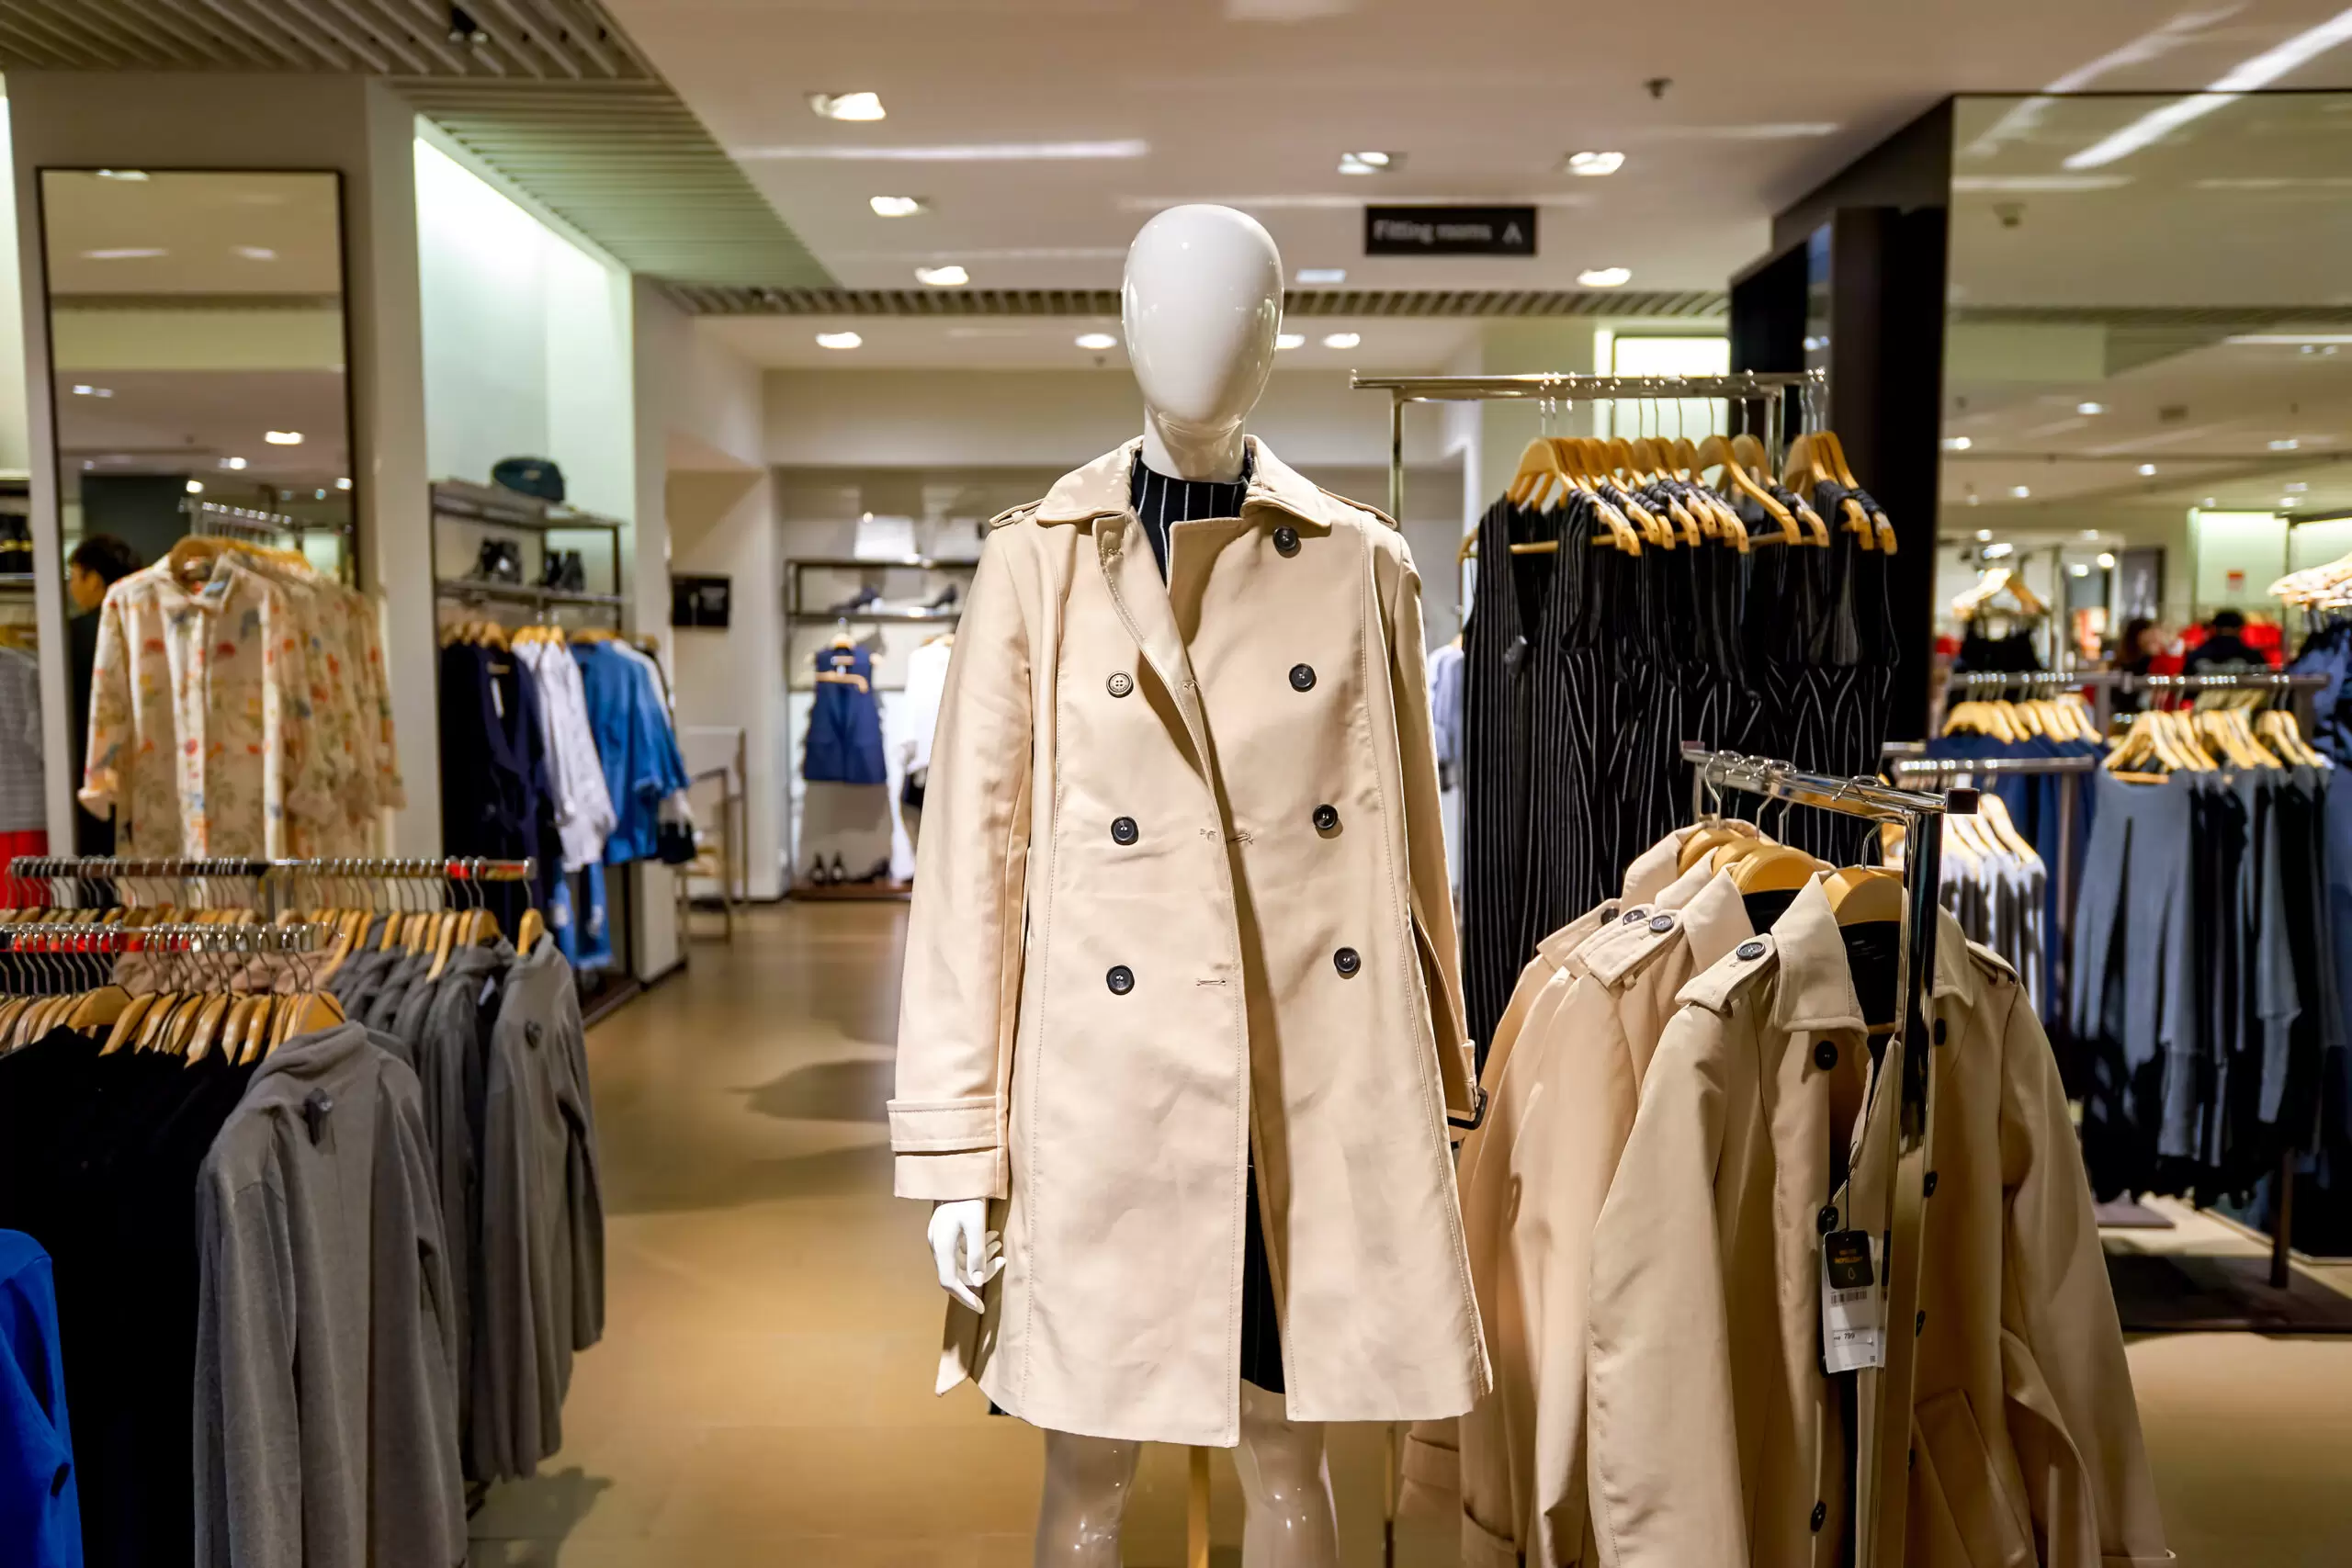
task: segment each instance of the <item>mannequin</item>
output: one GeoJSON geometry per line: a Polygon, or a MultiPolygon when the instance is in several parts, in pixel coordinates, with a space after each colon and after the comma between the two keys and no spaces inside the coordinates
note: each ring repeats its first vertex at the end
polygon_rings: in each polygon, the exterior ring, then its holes
{"type": "MultiPolygon", "coordinates": [[[[1141,460],[1151,471],[1175,479],[1230,482],[1241,477],[1245,462],[1244,423],[1263,392],[1273,365],[1282,306],[1283,265],[1272,237],[1258,221],[1231,208],[1193,204],[1168,209],[1147,222],[1130,247],[1123,288],[1123,317],[1129,358],[1147,406],[1141,460]]],[[[1238,1468],[1246,1502],[1245,1568],[1329,1568],[1337,1563],[1336,1524],[1320,1424],[1287,1421],[1284,1397],[1243,1382],[1238,1468]]],[[[1046,1432],[1046,1466],[1034,1559],[1039,1568],[1118,1568],[1120,1523],[1140,1454],[1140,1443],[1046,1432]]],[[[937,1203],[928,1233],[941,1286],[976,1314],[984,1310],[979,1292],[1003,1267],[1001,1236],[987,1228],[987,1201],[970,1198],[937,1203]]]]}

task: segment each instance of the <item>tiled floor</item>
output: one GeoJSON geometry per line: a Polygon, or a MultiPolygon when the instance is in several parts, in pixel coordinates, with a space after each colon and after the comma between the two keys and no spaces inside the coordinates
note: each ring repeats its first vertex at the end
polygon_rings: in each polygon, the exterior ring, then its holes
{"type": "MultiPolygon", "coordinates": [[[[924,1209],[890,1198],[886,1124],[902,906],[831,905],[756,909],[729,945],[696,944],[690,975],[667,982],[594,1031],[590,1043],[608,1206],[609,1319],[605,1342],[581,1358],[565,1418],[566,1447],[537,1481],[497,1488],[473,1523],[479,1568],[877,1568],[883,1564],[993,1568],[1024,1564],[1039,1477],[1040,1440],[1020,1422],[989,1416],[973,1390],[931,1395],[942,1306],[923,1241],[924,1209]]],[[[2352,1342],[2211,1335],[2143,1341],[2132,1352],[2148,1438],[2174,1542],[2187,1568],[2342,1568],[2352,1563],[2352,1342]]],[[[1376,1428],[1334,1432],[1333,1468],[1349,1568],[1380,1563],[1383,1441],[1376,1428]]],[[[1182,1557],[1183,1460],[1177,1450],[1150,1450],[1125,1541],[1128,1563],[1175,1565],[1182,1557]]],[[[2241,1234],[2191,1213],[2177,1232],[2134,1234],[2143,1245],[2254,1248],[2241,1234]]],[[[1219,1455],[1214,1532],[1226,1562],[1239,1533],[1238,1488],[1219,1455]]],[[[1451,1562],[1445,1529],[1407,1521],[1398,1559],[1410,1564],[1451,1562]]]]}

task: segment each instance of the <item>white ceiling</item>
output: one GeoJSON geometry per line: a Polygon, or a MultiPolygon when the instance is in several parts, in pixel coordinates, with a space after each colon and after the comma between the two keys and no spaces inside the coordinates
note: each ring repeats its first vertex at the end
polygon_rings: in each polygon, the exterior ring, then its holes
{"type": "Polygon", "coordinates": [[[51,288],[57,294],[130,296],[193,295],[337,296],[343,291],[337,178],[334,174],[213,172],[46,170],[41,176],[41,209],[51,288]]]}
{"type": "Polygon", "coordinates": [[[74,393],[71,373],[61,373],[55,400],[61,459],[69,477],[77,470],[191,474],[220,488],[262,485],[329,487],[350,472],[344,436],[345,388],[340,373],[300,370],[176,371],[141,370],[107,375],[103,397],[74,393]],[[272,430],[300,433],[300,445],[274,446],[264,438],[272,430]],[[222,459],[244,458],[243,470],[223,469],[222,459]]]}
{"type": "MultiPolygon", "coordinates": [[[[1216,199],[1247,207],[1269,225],[1291,266],[1345,266],[1351,285],[1381,288],[1568,288],[1586,267],[1628,265],[1635,288],[1715,288],[1764,248],[1770,215],[1949,92],[2194,88],[2335,13],[2335,0],[2218,0],[2184,22],[2134,0],[1815,0],[1796,17],[1708,0],[1662,14],[1635,6],[1571,7],[1550,0],[618,0],[611,6],[632,38],[842,285],[904,288],[917,264],[960,261],[980,288],[1114,286],[1125,243],[1148,213],[1172,202],[1216,199]],[[1536,259],[1364,259],[1360,204],[1375,199],[1522,200],[1544,206],[1536,259]],[[1142,142],[1141,157],[1008,161],[937,155],[974,145],[1142,142]],[[890,112],[880,123],[828,122],[809,112],[808,93],[877,91],[890,112]],[[1366,147],[1405,153],[1402,170],[1371,179],[1338,175],[1338,153],[1366,147]],[[1586,180],[1556,172],[1564,153],[1587,147],[1625,152],[1618,175],[1586,180]],[[877,193],[929,197],[931,214],[885,220],[865,205],[877,193]],[[838,155],[893,150],[915,156],[876,161],[838,155]],[[1671,77],[1661,98],[1644,84],[1671,77]]],[[[2352,51],[2339,51],[2282,78],[2280,85],[2352,85],[2352,51]]]]}

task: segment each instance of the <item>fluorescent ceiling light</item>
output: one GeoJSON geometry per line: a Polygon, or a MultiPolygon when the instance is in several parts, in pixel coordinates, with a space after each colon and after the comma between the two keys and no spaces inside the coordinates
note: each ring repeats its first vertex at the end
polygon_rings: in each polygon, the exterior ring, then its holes
{"type": "Polygon", "coordinates": [[[1282,333],[1277,334],[1275,344],[1277,351],[1286,351],[1303,347],[1306,340],[1304,334],[1294,333],[1282,333]]]}
{"type": "Polygon", "coordinates": [[[1122,141],[1012,143],[979,143],[912,146],[771,146],[731,149],[733,158],[751,161],[938,162],[1005,162],[1143,158],[1149,152],[1148,143],[1140,140],[1122,141]]]}
{"type": "Polygon", "coordinates": [[[1102,332],[1089,332],[1079,335],[1075,340],[1076,346],[1085,350],[1096,352],[1111,350],[1118,346],[1118,339],[1112,333],[1102,332]]]}
{"type": "Polygon", "coordinates": [[[1970,449],[1973,446],[1973,439],[1965,434],[1945,438],[1942,444],[1947,450],[1962,451],[1970,449]]]}
{"type": "Polygon", "coordinates": [[[2116,558],[2112,553],[2103,552],[2097,557],[2097,563],[2102,570],[2112,570],[2116,564],[2116,558]]]}
{"type": "Polygon", "coordinates": [[[876,196],[869,199],[869,207],[879,217],[897,218],[915,215],[927,209],[928,203],[925,198],[903,196],[876,196]]]}
{"type": "Polygon", "coordinates": [[[811,110],[821,118],[848,121],[876,121],[886,118],[886,111],[877,94],[868,90],[839,94],[812,93],[808,96],[811,110]]]}
{"type": "Polygon", "coordinates": [[[166,249],[159,247],[121,247],[87,250],[79,253],[83,259],[104,261],[129,259],[149,259],[162,257],[169,254],[166,249]]]}
{"type": "Polygon", "coordinates": [[[272,429],[265,433],[266,443],[277,446],[298,446],[303,443],[303,434],[298,431],[272,429]]]}
{"type": "Polygon", "coordinates": [[[2070,575],[2076,578],[2087,578],[2091,570],[2089,566],[2082,563],[2070,564],[2069,570],[2070,575]]]}
{"type": "Polygon", "coordinates": [[[352,480],[347,477],[339,477],[335,481],[335,488],[339,491],[347,491],[352,489],[352,480]]]}
{"type": "Polygon", "coordinates": [[[2348,9],[2233,67],[2200,93],[2184,96],[2147,113],[2097,143],[2064,159],[2064,168],[2076,170],[2102,167],[2153,144],[2170,133],[2283,76],[2352,39],[2352,9],[2348,9]]]}
{"type": "Polygon", "coordinates": [[[944,288],[962,287],[969,283],[969,274],[964,266],[954,263],[936,266],[918,266],[914,270],[917,280],[926,286],[944,288]]]}
{"type": "Polygon", "coordinates": [[[1325,335],[1322,340],[1323,345],[1328,348],[1341,350],[1352,349],[1358,346],[1362,341],[1360,333],[1352,332],[1339,332],[1325,335]]]}
{"type": "Polygon", "coordinates": [[[201,480],[191,478],[186,481],[186,492],[191,494],[202,494],[206,487],[201,480]]]}
{"type": "Polygon", "coordinates": [[[2153,463],[2143,463],[2138,466],[2138,473],[2143,477],[2154,477],[2157,472],[2157,467],[2153,463]]]}
{"type": "Polygon", "coordinates": [[[151,178],[146,171],[125,169],[121,170],[103,168],[96,171],[97,178],[130,182],[146,182],[151,178]]]}
{"type": "Polygon", "coordinates": [[[2085,401],[2077,403],[2075,412],[2079,414],[2088,416],[2103,414],[2106,411],[2104,404],[2094,401],[2085,401]]]}
{"type": "Polygon", "coordinates": [[[2235,345],[2298,346],[2324,344],[2335,345],[2352,344],[2352,334],[2330,333],[2250,333],[2231,335],[2222,340],[2225,344],[2235,345]]]}
{"type": "Polygon", "coordinates": [[[1630,281],[1632,275],[1630,269],[1622,265],[1585,270],[1577,275],[1577,282],[1586,288],[1605,288],[1620,287],[1630,281]]]}
{"type": "Polygon", "coordinates": [[[1980,529],[1975,532],[1975,537],[1978,543],[1989,543],[1993,537],[1993,532],[1988,529],[1980,529]]]}
{"type": "Polygon", "coordinates": [[[1571,174],[1585,176],[1604,176],[1614,173],[1623,166],[1626,156],[1620,151],[1583,151],[1568,154],[1564,167],[1571,174]]]}
{"type": "Polygon", "coordinates": [[[2309,486],[2307,482],[2300,481],[2289,482],[2284,488],[2290,494],[2301,494],[2308,491],[2309,486]]]}
{"type": "Polygon", "coordinates": [[[2274,438],[2267,442],[2268,449],[2274,451],[2290,451],[2300,449],[2301,443],[2299,438],[2274,438]]]}
{"type": "Polygon", "coordinates": [[[2116,175],[2052,174],[2003,175],[1966,175],[1953,176],[1951,186],[1955,192],[2002,194],[2063,194],[2121,188],[2132,184],[2131,176],[2116,175]]]}
{"type": "Polygon", "coordinates": [[[853,350],[862,345],[862,336],[854,331],[840,331],[836,332],[819,332],[814,338],[820,347],[834,350],[853,350]]]}
{"type": "Polygon", "coordinates": [[[1344,268],[1331,267],[1304,267],[1296,270],[1295,280],[1300,286],[1335,286],[1345,283],[1347,273],[1344,268]]]}
{"type": "Polygon", "coordinates": [[[233,254],[242,259],[255,261],[273,261],[277,259],[277,251],[269,247],[254,245],[238,245],[232,248],[233,254]]]}
{"type": "Polygon", "coordinates": [[[74,395],[86,396],[103,399],[110,399],[114,394],[111,389],[87,384],[74,384],[71,389],[74,395]]]}
{"type": "Polygon", "coordinates": [[[2021,484],[2011,487],[2011,495],[2018,499],[2025,499],[2030,498],[2031,492],[2030,487],[2026,485],[2021,484]]]}
{"type": "Polygon", "coordinates": [[[2084,540],[2096,542],[2100,536],[2098,528],[2087,528],[2081,531],[2079,536],[2084,540]]]}
{"type": "Polygon", "coordinates": [[[2290,510],[2299,503],[2297,497],[2291,495],[2281,498],[2278,505],[2280,510],[2290,510]]]}
{"type": "Polygon", "coordinates": [[[1343,152],[1340,156],[1337,172],[1345,175],[1368,175],[1392,172],[1404,163],[1404,154],[1377,151],[1357,152],[1343,152]]]}
{"type": "Polygon", "coordinates": [[[232,470],[242,470],[247,467],[247,459],[242,457],[229,457],[219,459],[219,466],[223,468],[232,470]]]}

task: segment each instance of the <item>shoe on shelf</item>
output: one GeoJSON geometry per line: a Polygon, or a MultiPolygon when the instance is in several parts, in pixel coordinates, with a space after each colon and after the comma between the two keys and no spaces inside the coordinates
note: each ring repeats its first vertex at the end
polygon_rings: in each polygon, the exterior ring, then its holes
{"type": "Polygon", "coordinates": [[[854,879],[859,884],[869,885],[886,882],[889,879],[891,865],[889,858],[886,855],[866,874],[854,879]]]}
{"type": "Polygon", "coordinates": [[[829,882],[834,885],[842,885],[849,880],[845,868],[840,854],[837,852],[832,858],[829,874],[829,882]]]}
{"type": "Polygon", "coordinates": [[[820,886],[827,885],[829,879],[822,855],[814,858],[807,881],[809,886],[820,886]]]}
{"type": "Polygon", "coordinates": [[[514,540],[485,539],[481,546],[472,576],[476,581],[517,585],[522,582],[523,576],[520,547],[514,540]]]}
{"type": "Polygon", "coordinates": [[[853,615],[879,604],[882,597],[878,590],[870,584],[864,584],[849,598],[827,608],[826,614],[839,616],[853,615]]]}

